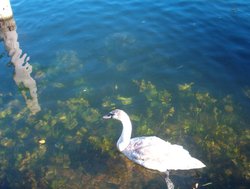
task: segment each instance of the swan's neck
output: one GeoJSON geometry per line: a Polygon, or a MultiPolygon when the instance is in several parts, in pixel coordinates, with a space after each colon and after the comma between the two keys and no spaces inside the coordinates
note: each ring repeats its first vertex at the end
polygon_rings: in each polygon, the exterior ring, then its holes
{"type": "Polygon", "coordinates": [[[117,148],[121,151],[122,151],[129,145],[131,137],[132,129],[132,125],[129,117],[127,116],[129,115],[124,115],[122,119],[123,120],[119,120],[122,122],[123,128],[122,133],[117,142],[117,148]]]}

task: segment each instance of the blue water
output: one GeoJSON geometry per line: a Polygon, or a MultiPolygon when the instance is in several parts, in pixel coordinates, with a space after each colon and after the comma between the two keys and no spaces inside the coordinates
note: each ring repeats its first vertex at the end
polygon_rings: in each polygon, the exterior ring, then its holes
{"type": "Polygon", "coordinates": [[[57,1],[14,2],[13,6],[17,23],[20,42],[23,48],[32,55],[32,60],[38,62],[48,69],[53,65],[56,53],[62,50],[72,50],[76,52],[80,61],[85,67],[79,75],[85,75],[93,86],[105,85],[107,80],[112,81],[123,77],[106,73],[112,71],[116,64],[124,64],[126,68],[125,74],[115,74],[130,76],[129,78],[145,78],[155,81],[162,80],[163,85],[167,85],[171,88],[180,83],[191,81],[195,81],[198,87],[208,88],[215,92],[219,89],[224,92],[232,94],[236,93],[249,84],[248,75],[249,69],[248,58],[249,37],[248,33],[249,29],[249,4],[244,2],[218,3],[212,3],[177,1],[171,1],[167,3],[160,1],[154,3],[135,1],[121,2],[111,1],[107,2],[85,1],[78,1],[64,2],[57,6],[57,1]],[[97,77],[102,78],[103,83],[98,83],[97,77]],[[107,64],[108,58],[112,63],[108,68],[107,64]],[[32,6],[36,11],[31,10],[32,6]]]}
{"type": "MultiPolygon", "coordinates": [[[[247,133],[245,138],[242,134],[237,135],[239,139],[239,145],[243,144],[240,157],[249,163],[249,152],[250,74],[250,2],[241,0],[217,1],[138,1],[134,0],[124,1],[111,0],[107,1],[85,0],[59,1],[38,0],[34,1],[12,0],[12,6],[17,27],[18,39],[21,49],[31,57],[30,63],[33,68],[32,77],[36,80],[38,100],[42,110],[35,117],[31,118],[24,113],[18,121],[10,115],[3,117],[0,123],[6,132],[6,136],[15,140],[15,129],[7,130],[13,124],[17,129],[28,127],[31,133],[26,141],[19,142],[23,144],[20,151],[14,148],[14,152],[23,153],[35,146],[33,139],[41,137],[46,138],[47,151],[45,157],[38,161],[32,162],[32,166],[27,166],[27,173],[14,167],[9,171],[5,168],[0,179],[8,181],[0,181],[11,188],[18,187],[10,184],[13,178],[15,183],[22,185],[24,180],[31,189],[32,182],[27,180],[29,173],[34,174],[38,170],[43,173],[34,176],[37,180],[36,186],[42,188],[52,188],[69,187],[64,183],[60,185],[59,178],[75,184],[75,188],[97,188],[101,185],[105,188],[165,188],[164,182],[157,174],[147,175],[146,170],[137,167],[131,172],[124,167],[125,160],[121,161],[120,157],[113,160],[109,152],[119,154],[115,149],[115,142],[121,130],[111,127],[115,122],[109,123],[101,121],[101,115],[107,113],[112,108],[120,108],[125,110],[130,114],[145,115],[145,120],[150,118],[145,114],[148,104],[132,81],[150,81],[159,91],[168,90],[172,95],[172,105],[177,116],[172,118],[167,124],[183,124],[183,119],[181,112],[191,111],[187,106],[196,104],[189,101],[189,97],[183,99],[177,87],[181,84],[192,84],[192,93],[209,93],[218,103],[218,109],[228,98],[233,108],[232,120],[228,126],[223,116],[218,119],[237,133],[247,133]],[[98,110],[98,117],[89,125],[87,134],[92,135],[98,138],[110,137],[114,149],[106,151],[90,144],[77,143],[74,149],[66,141],[68,131],[74,137],[78,130],[87,124],[83,117],[84,112],[98,110]],[[59,126],[41,130],[32,128],[40,122],[51,119],[47,117],[59,117],[65,115],[71,115],[71,119],[76,121],[76,129],[63,130],[59,126]],[[53,177],[45,176],[49,172],[41,171],[41,166],[49,170],[56,167],[51,159],[57,154],[68,154],[71,160],[65,167],[66,171],[53,177]],[[81,104],[82,108],[76,110],[68,105],[70,99],[83,97],[89,101],[88,107],[81,104]],[[125,98],[131,98],[133,103],[123,103],[116,99],[119,95],[125,98]],[[106,106],[102,105],[107,100],[111,101],[114,105],[106,106]],[[113,175],[109,182],[104,175],[113,175]],[[41,178],[45,178],[49,184],[43,183],[41,178]],[[59,135],[46,134],[50,131],[59,135]],[[68,175],[76,175],[70,179],[68,175]],[[85,170],[80,169],[82,164],[85,170]],[[16,173],[19,177],[14,179],[16,173]],[[111,159],[116,164],[111,164],[111,159]],[[126,174],[132,174],[131,178],[126,174]],[[81,178],[76,176],[80,174],[81,178]]],[[[189,188],[191,182],[198,182],[202,184],[211,183],[201,188],[246,188],[249,183],[249,170],[239,176],[229,173],[241,165],[234,163],[234,158],[228,160],[221,154],[212,156],[216,161],[209,159],[206,150],[193,142],[192,136],[205,137],[201,133],[190,134],[188,139],[177,139],[173,137],[171,142],[181,144],[188,148],[190,142],[192,154],[208,165],[208,169],[203,170],[199,178],[177,176],[173,178],[179,188],[189,188]],[[226,160],[229,163],[221,168],[214,166],[226,160]]],[[[13,67],[9,65],[9,58],[2,42],[0,49],[0,111],[4,111],[15,104],[12,113],[16,115],[26,106],[23,98],[13,80],[13,67]]],[[[169,141],[158,126],[154,125],[150,134],[158,135],[169,141]]],[[[15,161],[16,155],[5,159],[10,164],[15,161]]],[[[150,123],[160,122],[160,118],[153,116],[150,123]]],[[[0,153],[6,155],[12,148],[0,153]]],[[[190,119],[194,120],[198,118],[190,114],[190,119]]],[[[147,133],[136,131],[134,135],[147,133]]],[[[85,135],[86,141],[92,141],[85,135]]],[[[208,122],[204,127],[211,127],[208,122]]],[[[213,138],[213,134],[206,136],[213,138]]],[[[49,121],[48,126],[53,125],[49,121]]],[[[226,141],[226,137],[220,140],[226,141]]],[[[208,118],[211,113],[207,112],[208,118]]],[[[209,131],[213,132],[212,127],[209,131]]]]}

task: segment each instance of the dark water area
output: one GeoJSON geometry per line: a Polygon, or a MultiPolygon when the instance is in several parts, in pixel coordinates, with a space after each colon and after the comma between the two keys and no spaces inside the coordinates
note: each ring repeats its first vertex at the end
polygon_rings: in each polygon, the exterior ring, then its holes
{"type": "Polygon", "coordinates": [[[122,129],[120,123],[115,121],[103,121],[102,116],[114,108],[123,109],[128,113],[134,126],[132,136],[156,135],[169,142],[181,145],[193,156],[205,163],[207,167],[201,170],[179,171],[170,172],[170,177],[175,184],[175,188],[189,188],[197,182],[202,189],[227,188],[248,188],[250,181],[249,155],[250,139],[250,34],[250,1],[237,0],[221,1],[138,1],[134,0],[120,1],[75,0],[71,1],[25,0],[11,0],[17,30],[18,42],[23,53],[27,53],[30,58],[29,63],[32,68],[31,77],[21,81],[13,79],[17,72],[5,46],[5,40],[1,41],[0,52],[0,188],[134,188],[139,189],[166,188],[166,184],[159,174],[136,165],[125,158],[116,148],[116,142],[122,129]],[[36,81],[32,86],[35,96],[31,95],[22,81],[36,81]]]}

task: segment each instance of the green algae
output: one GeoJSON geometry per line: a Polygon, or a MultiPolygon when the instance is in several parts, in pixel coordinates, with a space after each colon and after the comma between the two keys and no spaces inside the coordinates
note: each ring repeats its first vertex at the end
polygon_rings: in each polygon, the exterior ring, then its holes
{"type": "Polygon", "coordinates": [[[0,111],[0,119],[3,119],[10,115],[11,115],[12,112],[10,108],[8,108],[2,111],[0,111]]]}
{"type": "Polygon", "coordinates": [[[88,108],[87,110],[83,112],[81,116],[83,119],[85,121],[89,123],[94,123],[98,121],[100,117],[100,114],[97,109],[92,108],[88,108]]]}
{"type": "Polygon", "coordinates": [[[178,89],[181,91],[191,91],[192,87],[194,84],[194,82],[190,82],[192,83],[179,84],[178,87],[178,89]]]}
{"type": "MultiPolygon", "coordinates": [[[[56,107],[53,111],[45,110],[38,116],[27,116],[27,107],[16,112],[16,103],[1,109],[0,116],[1,120],[0,143],[2,148],[0,152],[1,178],[5,176],[5,169],[17,170],[22,174],[31,175],[33,180],[29,185],[35,186],[42,182],[47,188],[69,187],[66,183],[61,181],[69,178],[68,182],[72,182],[79,178],[76,174],[66,175],[68,169],[74,172],[84,170],[81,174],[86,182],[91,180],[92,185],[103,183],[105,179],[109,179],[116,187],[122,184],[121,178],[125,178],[131,181],[133,179],[118,170],[115,172],[120,176],[118,180],[112,177],[108,177],[106,172],[90,176],[83,161],[87,156],[96,156],[99,161],[111,162],[119,158],[115,143],[120,133],[114,133],[112,129],[115,124],[119,125],[120,123],[105,123],[101,121],[102,113],[119,106],[130,109],[136,102],[138,98],[142,99],[141,110],[136,109],[128,112],[133,123],[135,136],[148,135],[156,135],[173,143],[181,144],[189,148],[194,156],[198,156],[207,166],[203,175],[216,183],[232,178],[237,172],[237,177],[249,181],[250,177],[249,166],[249,158],[246,150],[249,146],[250,134],[247,121],[241,118],[240,112],[241,108],[235,104],[233,96],[227,95],[221,98],[215,98],[210,92],[194,90],[195,82],[177,85],[178,95],[174,95],[171,91],[158,87],[150,81],[140,80],[134,80],[132,83],[137,90],[136,94],[137,98],[133,98],[119,93],[118,87],[115,94],[102,97],[100,105],[105,111],[94,105],[88,95],[77,96],[64,100],[59,100],[55,103],[56,107]],[[82,159],[73,160],[71,151],[83,153],[82,159]],[[40,170],[41,174],[35,173],[39,166],[49,167],[51,172],[40,170]],[[101,154],[92,154],[91,150],[85,151],[86,144],[89,149],[95,149],[101,154]],[[38,144],[40,139],[46,139],[46,143],[42,145],[38,144]],[[79,167],[73,167],[74,161],[78,162],[79,167]],[[108,155],[105,159],[101,160],[101,155],[108,155]],[[10,151],[15,151],[11,158],[10,151]]],[[[76,83],[77,85],[86,84],[84,80],[76,83]]],[[[143,175],[148,171],[142,170],[143,175]]],[[[110,167],[115,166],[110,163],[110,167]]]]}
{"type": "Polygon", "coordinates": [[[128,105],[132,104],[132,98],[130,97],[125,97],[118,95],[117,97],[117,101],[118,100],[124,105],[128,105]]]}
{"type": "Polygon", "coordinates": [[[110,97],[105,97],[103,98],[102,107],[107,108],[114,109],[115,105],[116,107],[115,101],[114,103],[110,97]]]}
{"type": "Polygon", "coordinates": [[[15,145],[15,141],[14,140],[10,138],[5,137],[0,140],[0,145],[4,147],[9,148],[13,147],[15,145]]]}

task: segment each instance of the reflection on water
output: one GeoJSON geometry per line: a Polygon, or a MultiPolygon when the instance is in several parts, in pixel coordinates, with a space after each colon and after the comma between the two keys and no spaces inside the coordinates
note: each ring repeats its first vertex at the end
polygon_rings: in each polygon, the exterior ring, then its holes
{"type": "Polygon", "coordinates": [[[3,39],[5,47],[8,52],[8,53],[11,58],[11,62],[14,66],[15,71],[14,72],[14,77],[13,77],[15,82],[21,91],[22,94],[26,102],[27,106],[30,110],[32,114],[35,114],[41,110],[40,106],[38,102],[38,100],[36,82],[30,75],[32,71],[32,67],[29,63],[29,58],[25,52],[23,55],[22,51],[19,46],[18,37],[16,30],[15,20],[12,17],[11,19],[3,21],[1,21],[1,26],[0,37],[3,39]]]}

